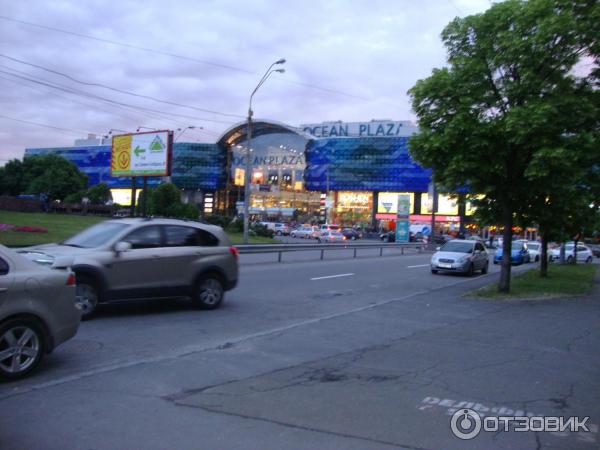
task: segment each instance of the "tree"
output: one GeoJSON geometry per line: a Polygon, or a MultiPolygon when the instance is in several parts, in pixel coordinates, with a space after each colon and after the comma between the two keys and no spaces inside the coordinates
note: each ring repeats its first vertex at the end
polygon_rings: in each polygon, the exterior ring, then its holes
{"type": "Polygon", "coordinates": [[[112,200],[112,195],[109,187],[104,183],[100,183],[95,185],[88,189],[86,195],[89,199],[91,204],[106,204],[110,200],[112,200]]]}
{"type": "Polygon", "coordinates": [[[0,172],[0,193],[9,195],[30,194],[45,194],[49,200],[62,200],[69,195],[85,189],[87,185],[87,176],[79,171],[77,166],[61,156],[50,154],[25,157],[23,161],[13,160],[6,164],[0,172]]]}
{"type": "Polygon", "coordinates": [[[421,131],[410,140],[410,149],[414,158],[425,166],[433,169],[433,179],[447,189],[458,191],[467,187],[471,193],[484,195],[477,205],[488,210],[484,215],[496,218],[504,227],[503,256],[499,288],[502,293],[510,290],[510,254],[513,225],[520,222],[524,206],[539,198],[539,193],[532,192],[532,168],[537,157],[543,149],[554,148],[567,136],[578,137],[582,131],[576,118],[583,111],[588,111],[592,102],[592,88],[571,75],[571,70],[583,55],[590,54],[598,34],[589,29],[599,27],[596,22],[587,19],[588,15],[598,16],[598,5],[594,2],[578,2],[543,0],[520,1],[512,0],[495,4],[484,13],[454,20],[443,30],[442,39],[448,53],[448,67],[434,70],[431,76],[418,82],[409,92],[421,131]]]}

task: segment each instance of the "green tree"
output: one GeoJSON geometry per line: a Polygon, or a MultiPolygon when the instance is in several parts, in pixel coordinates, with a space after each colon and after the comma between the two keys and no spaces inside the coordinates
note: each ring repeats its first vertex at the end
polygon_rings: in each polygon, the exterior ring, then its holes
{"type": "Polygon", "coordinates": [[[599,15],[596,2],[576,2],[545,0],[518,1],[512,0],[495,4],[484,13],[453,20],[443,31],[442,38],[448,54],[448,67],[434,70],[431,76],[418,82],[409,92],[421,132],[410,140],[411,153],[420,163],[433,169],[434,180],[448,189],[456,191],[467,187],[470,191],[484,196],[477,206],[487,210],[483,214],[497,219],[504,227],[503,256],[499,289],[502,293],[510,290],[510,253],[513,225],[520,222],[524,207],[540,196],[532,188],[534,160],[542,150],[556,147],[567,136],[578,137],[582,132],[577,116],[583,112],[587,114],[593,101],[590,84],[571,75],[571,71],[583,55],[592,53],[598,34],[589,29],[598,27],[598,23],[586,18],[599,15]]]}
{"type": "Polygon", "coordinates": [[[91,204],[105,204],[110,200],[112,200],[112,195],[108,186],[104,183],[100,183],[93,186],[87,191],[86,195],[89,199],[91,204]]]}
{"type": "Polygon", "coordinates": [[[23,170],[23,163],[17,159],[13,159],[0,168],[0,195],[7,195],[16,196],[25,192],[26,187],[24,183],[23,170]]]}

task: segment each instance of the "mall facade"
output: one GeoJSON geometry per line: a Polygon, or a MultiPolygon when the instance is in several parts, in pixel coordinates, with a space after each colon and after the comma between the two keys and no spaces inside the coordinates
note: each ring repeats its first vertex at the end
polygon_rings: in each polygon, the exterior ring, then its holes
{"type": "MultiPolygon", "coordinates": [[[[365,227],[393,228],[396,218],[398,194],[409,194],[411,199],[411,225],[417,227],[431,224],[432,193],[428,191],[431,181],[431,172],[413,161],[408,150],[408,139],[419,130],[408,121],[373,120],[368,122],[325,122],[295,127],[273,121],[257,120],[252,123],[252,147],[248,153],[246,122],[231,127],[214,143],[173,143],[170,181],[181,189],[184,202],[196,203],[204,213],[235,214],[243,210],[245,169],[249,152],[252,165],[250,213],[255,219],[312,222],[319,220],[344,225],[360,224],[365,227]]],[[[73,147],[25,149],[25,156],[49,153],[60,154],[77,165],[88,176],[90,185],[105,183],[111,188],[115,203],[130,204],[131,178],[117,178],[110,175],[111,145],[77,145],[73,147]]],[[[468,226],[469,206],[460,209],[457,202],[445,194],[440,194],[435,218],[439,232],[457,231],[460,224],[468,226]]],[[[149,178],[148,185],[157,185],[163,179],[149,178]]]]}

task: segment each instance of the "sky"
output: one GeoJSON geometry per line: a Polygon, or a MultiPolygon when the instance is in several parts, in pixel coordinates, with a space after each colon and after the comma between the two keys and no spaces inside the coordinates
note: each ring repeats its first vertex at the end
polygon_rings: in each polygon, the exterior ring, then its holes
{"type": "Polygon", "coordinates": [[[284,73],[273,73],[257,92],[252,104],[255,118],[273,120],[295,126],[326,121],[368,121],[372,119],[415,120],[407,93],[417,80],[427,77],[433,69],[445,65],[445,52],[439,34],[454,17],[480,13],[491,6],[490,0],[360,0],[295,1],[289,0],[229,0],[121,1],[93,0],[16,1],[0,0],[0,165],[13,158],[22,158],[25,148],[71,146],[77,138],[84,138],[90,133],[105,135],[136,131],[139,127],[175,130],[181,142],[216,142],[223,132],[246,118],[250,94],[272,62],[285,58],[284,73]]]}

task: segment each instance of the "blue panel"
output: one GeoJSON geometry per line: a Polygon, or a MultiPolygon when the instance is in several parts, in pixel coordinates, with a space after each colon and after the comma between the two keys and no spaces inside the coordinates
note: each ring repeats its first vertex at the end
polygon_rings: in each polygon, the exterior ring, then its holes
{"type": "Polygon", "coordinates": [[[395,191],[402,192],[427,192],[431,171],[423,168],[411,159],[408,150],[408,137],[398,137],[396,138],[342,138],[320,139],[309,141],[306,152],[306,169],[304,175],[307,189],[323,191],[327,190],[327,171],[329,171],[329,190],[395,191]]]}
{"type": "MultiPolygon", "coordinates": [[[[59,155],[72,162],[78,166],[79,170],[88,176],[88,186],[92,186],[101,183],[105,183],[111,188],[125,188],[131,186],[131,178],[125,177],[110,177],[111,146],[86,146],[84,147],[44,148],[25,149],[25,156],[41,155],[51,153],[59,155]]],[[[148,177],[148,185],[157,185],[160,181],[160,177],[148,177]]]]}
{"type": "Polygon", "coordinates": [[[184,143],[175,143],[173,147],[172,174],[172,180],[178,187],[188,189],[216,190],[225,187],[226,177],[225,171],[226,161],[226,154],[225,149],[216,144],[184,143]]]}
{"type": "MultiPolygon", "coordinates": [[[[225,186],[225,151],[215,144],[175,143],[173,147],[172,164],[172,180],[179,188],[214,190],[225,186]]],[[[92,186],[101,183],[105,183],[111,188],[126,188],[131,186],[131,177],[110,177],[111,146],[87,146],[85,147],[43,148],[25,149],[25,156],[41,155],[51,153],[60,155],[77,165],[80,170],[88,176],[88,185],[92,186]]],[[[162,177],[148,177],[148,184],[152,186],[160,183],[162,177]]]]}

